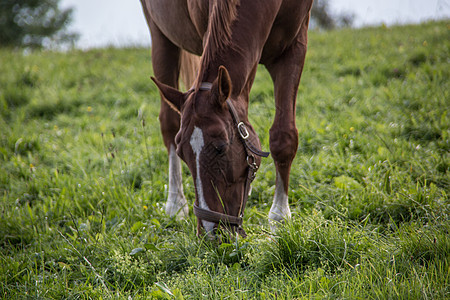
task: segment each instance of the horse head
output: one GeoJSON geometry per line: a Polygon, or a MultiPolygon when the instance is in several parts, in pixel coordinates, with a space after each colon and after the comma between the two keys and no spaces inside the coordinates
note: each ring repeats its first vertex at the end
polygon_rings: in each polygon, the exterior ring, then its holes
{"type": "Polygon", "coordinates": [[[237,99],[231,99],[232,91],[232,85],[229,74],[226,68],[221,66],[218,71],[218,77],[211,83],[203,82],[185,93],[163,84],[153,78],[165,100],[181,115],[181,123],[179,131],[175,139],[177,155],[187,164],[194,179],[196,195],[196,200],[194,206],[194,212],[198,220],[197,230],[199,234],[202,227],[208,234],[213,234],[220,224],[245,236],[245,232],[242,228],[242,218],[251,183],[260,164],[262,155],[267,157],[268,153],[260,151],[260,142],[257,135],[247,119],[247,104],[237,99]]]}

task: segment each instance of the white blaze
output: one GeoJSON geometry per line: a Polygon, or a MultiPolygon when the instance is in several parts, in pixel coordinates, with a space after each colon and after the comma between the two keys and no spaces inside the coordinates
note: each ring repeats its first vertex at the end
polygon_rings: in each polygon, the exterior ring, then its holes
{"type": "MultiPolygon", "coordinates": [[[[201,152],[204,146],[204,140],[202,130],[195,126],[190,140],[190,144],[194,153],[196,157],[196,187],[199,203],[200,208],[204,209],[209,210],[209,208],[206,202],[204,197],[202,183],[200,175],[200,165],[199,161],[201,152]]],[[[212,231],[214,227],[214,223],[202,220],[203,226],[207,232],[212,231]]]]}

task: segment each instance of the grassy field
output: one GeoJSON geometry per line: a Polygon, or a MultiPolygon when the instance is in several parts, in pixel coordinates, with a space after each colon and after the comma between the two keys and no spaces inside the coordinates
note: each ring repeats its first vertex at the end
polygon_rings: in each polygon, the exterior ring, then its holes
{"type": "MultiPolygon", "coordinates": [[[[271,159],[265,159],[254,183],[243,223],[250,237],[219,245],[196,237],[196,222],[192,212],[188,221],[175,221],[164,215],[163,207],[167,192],[167,156],[158,127],[159,95],[148,76],[152,75],[149,49],[103,49],[62,53],[0,50],[0,298],[73,299],[123,298],[190,299],[330,299],[450,299],[450,178],[449,174],[450,126],[450,23],[444,21],[413,26],[372,28],[310,33],[309,50],[298,97],[297,116],[300,144],[292,170],[290,199],[293,216],[275,235],[270,235],[267,219],[275,184],[275,169],[271,159]]],[[[268,131],[274,112],[272,84],[266,70],[260,67],[251,95],[250,119],[260,136],[264,149],[268,149],[268,131]]],[[[193,183],[187,168],[183,165],[185,192],[191,206],[194,200],[193,183]]]]}

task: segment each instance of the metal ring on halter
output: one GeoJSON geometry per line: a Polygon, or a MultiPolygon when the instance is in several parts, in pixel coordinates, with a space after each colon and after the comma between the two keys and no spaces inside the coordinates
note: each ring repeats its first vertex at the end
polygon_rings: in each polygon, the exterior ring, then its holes
{"type": "Polygon", "coordinates": [[[253,168],[256,169],[258,168],[256,164],[256,159],[254,155],[252,154],[251,154],[247,156],[246,160],[248,165],[253,168]],[[251,157],[251,161],[250,159],[251,157]]]}
{"type": "Polygon", "coordinates": [[[242,139],[246,140],[249,136],[249,133],[244,123],[243,122],[239,122],[237,126],[239,133],[242,139]]]}

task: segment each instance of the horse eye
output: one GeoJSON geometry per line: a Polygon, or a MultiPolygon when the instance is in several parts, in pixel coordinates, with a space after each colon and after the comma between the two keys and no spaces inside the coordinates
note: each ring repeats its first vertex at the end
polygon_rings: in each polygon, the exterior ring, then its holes
{"type": "Polygon", "coordinates": [[[226,149],[228,145],[227,143],[219,143],[221,144],[214,145],[216,152],[220,155],[225,153],[226,151],[226,149]]]}

